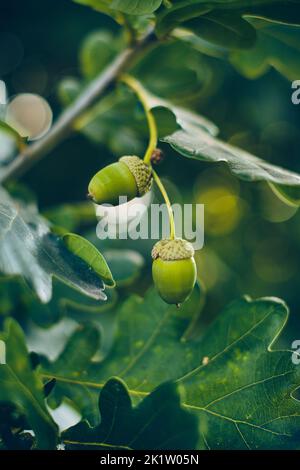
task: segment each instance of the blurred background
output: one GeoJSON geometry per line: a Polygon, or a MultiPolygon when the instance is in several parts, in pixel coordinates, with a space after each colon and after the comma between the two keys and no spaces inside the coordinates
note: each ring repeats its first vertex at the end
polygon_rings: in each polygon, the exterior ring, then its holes
{"type": "MultiPolygon", "coordinates": [[[[196,254],[200,279],[206,290],[206,301],[202,313],[202,323],[210,322],[228,302],[244,294],[255,297],[272,296],[283,298],[290,307],[291,315],[282,343],[289,346],[300,328],[300,272],[299,268],[300,220],[297,209],[280,201],[265,183],[250,184],[234,178],[224,165],[212,165],[183,158],[162,143],[165,159],[158,169],[168,187],[172,201],[205,203],[205,246],[196,254]]],[[[299,150],[300,144],[300,107],[291,103],[291,82],[272,69],[258,79],[250,80],[243,77],[228,62],[217,57],[209,57],[196,50],[192,50],[181,42],[179,46],[170,41],[158,50],[153,50],[133,71],[150,90],[177,103],[193,108],[216,123],[224,140],[243,148],[272,163],[300,172],[299,150]],[[182,64],[182,74],[172,73],[179,60],[182,64]]],[[[110,18],[67,0],[27,0],[6,2],[0,6],[0,77],[3,97],[5,86],[8,100],[12,102],[19,94],[30,93],[44,98],[49,105],[55,118],[77,93],[113,56],[125,44],[118,27],[110,18]]],[[[122,154],[142,153],[147,143],[144,126],[140,124],[141,111],[135,103],[129,108],[123,104],[132,98],[121,89],[119,106],[114,101],[108,113],[102,111],[99,119],[88,121],[88,125],[76,133],[27,173],[22,182],[35,195],[40,209],[54,223],[87,236],[102,250],[126,249],[138,251],[144,261],[135,282],[120,290],[124,297],[131,291],[142,293],[151,284],[150,253],[152,242],[101,242],[96,240],[95,232],[96,222],[93,206],[85,200],[86,189],[91,176],[101,167],[113,161],[122,154]]],[[[3,285],[0,306],[2,314],[12,313],[21,319],[31,302],[9,298],[7,286],[3,285]]],[[[45,132],[51,123],[51,112],[46,110],[45,132]]],[[[34,109],[34,104],[28,103],[24,109],[34,109]]]]}

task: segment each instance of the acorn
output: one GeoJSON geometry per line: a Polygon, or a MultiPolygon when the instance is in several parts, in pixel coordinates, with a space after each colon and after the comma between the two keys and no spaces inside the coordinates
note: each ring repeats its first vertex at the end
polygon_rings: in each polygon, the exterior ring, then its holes
{"type": "Polygon", "coordinates": [[[152,250],[153,265],[152,266],[152,272],[154,283],[160,295],[164,301],[170,304],[175,304],[178,306],[188,298],[192,292],[197,278],[197,270],[194,258],[194,250],[192,245],[185,240],[177,238],[175,239],[165,239],[161,240],[155,244],[152,250]]]}
{"type": "Polygon", "coordinates": [[[105,167],[95,174],[91,180],[88,187],[88,195],[96,204],[106,204],[118,205],[120,196],[126,196],[128,201],[136,197],[140,197],[147,193],[150,189],[152,184],[152,174],[151,167],[145,163],[142,159],[136,156],[123,156],[116,162],[105,167]]]}

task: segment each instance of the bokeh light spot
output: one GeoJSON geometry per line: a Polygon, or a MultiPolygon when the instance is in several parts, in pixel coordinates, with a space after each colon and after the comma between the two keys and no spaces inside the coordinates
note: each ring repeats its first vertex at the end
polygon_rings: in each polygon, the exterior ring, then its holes
{"type": "Polygon", "coordinates": [[[6,115],[6,122],[20,133],[24,137],[28,137],[31,141],[39,138],[46,134],[50,128],[52,123],[52,112],[50,107],[45,99],[37,95],[28,93],[22,93],[12,99],[7,106],[6,115]]]}

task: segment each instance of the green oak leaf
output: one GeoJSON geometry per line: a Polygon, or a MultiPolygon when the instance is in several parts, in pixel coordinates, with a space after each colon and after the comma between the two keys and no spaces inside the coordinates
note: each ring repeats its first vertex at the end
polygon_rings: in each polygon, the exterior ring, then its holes
{"type": "MultiPolygon", "coordinates": [[[[26,138],[24,138],[12,127],[7,123],[0,118],[0,175],[1,177],[1,167],[5,167],[16,155],[17,153],[25,147],[26,143],[26,138]]],[[[1,106],[5,106],[0,104],[0,116],[1,118],[1,106]]]]}
{"type": "Polygon", "coordinates": [[[296,173],[269,163],[241,149],[228,144],[217,138],[199,129],[193,133],[182,130],[175,132],[161,140],[169,144],[178,152],[184,156],[190,158],[213,163],[226,163],[233,174],[239,178],[250,182],[259,181],[263,181],[294,187],[300,187],[300,175],[296,173]]]}
{"type": "Polygon", "coordinates": [[[158,17],[156,28],[159,35],[163,35],[169,32],[197,49],[209,55],[218,56],[230,61],[240,73],[244,74],[248,78],[256,78],[265,73],[271,66],[291,80],[298,79],[300,70],[299,53],[300,10],[298,1],[267,0],[247,1],[233,1],[228,2],[187,0],[176,2],[170,9],[162,10],[158,17]]]}
{"type": "Polygon", "coordinates": [[[213,163],[218,163],[223,162],[227,164],[231,172],[239,178],[248,181],[264,181],[280,185],[299,188],[300,184],[300,175],[296,173],[271,164],[243,150],[226,143],[216,137],[218,130],[216,126],[205,118],[192,111],[172,103],[151,93],[146,88],[142,87],[144,96],[147,101],[149,108],[154,112],[158,109],[165,108],[171,112],[181,130],[177,130],[171,134],[161,138],[161,141],[168,143],[178,152],[186,157],[213,163]]]}
{"type": "Polygon", "coordinates": [[[67,233],[63,235],[63,240],[69,250],[86,263],[92,268],[94,272],[98,274],[103,280],[105,284],[109,287],[114,287],[116,284],[110,269],[104,257],[93,244],[83,237],[76,234],[71,233],[67,233]]]}
{"type": "MultiPolygon", "coordinates": [[[[115,307],[119,299],[118,289],[127,288],[133,285],[140,275],[145,263],[144,258],[137,252],[133,250],[109,249],[106,248],[103,254],[108,262],[115,281],[117,289],[109,289],[106,291],[107,299],[104,303],[85,295],[79,291],[54,278],[52,282],[53,286],[52,298],[47,304],[41,303],[34,293],[29,288],[22,278],[18,276],[0,276],[0,316],[6,316],[10,315],[22,306],[24,314],[40,327],[45,328],[49,327],[65,317],[71,318],[80,324],[88,322],[99,323],[102,329],[104,320],[110,321],[114,316],[115,307]]],[[[108,339],[106,330],[106,334],[105,343],[108,339]]]]}
{"type": "Polygon", "coordinates": [[[24,334],[18,324],[13,319],[7,319],[4,325],[4,331],[0,336],[0,342],[3,346],[0,356],[0,380],[1,384],[0,391],[0,402],[10,403],[17,407],[18,411],[25,415],[28,423],[35,434],[36,448],[41,449],[55,449],[58,439],[58,430],[47,409],[44,401],[43,388],[43,384],[37,371],[33,371],[31,365],[25,342],[24,334]]]}
{"type": "MultiPolygon", "coordinates": [[[[78,409],[84,418],[94,425],[98,423],[99,417],[97,406],[98,395],[95,393],[101,389],[103,384],[86,383],[82,384],[81,379],[82,374],[86,375],[91,362],[100,351],[111,350],[115,334],[116,322],[120,305],[113,310],[109,310],[105,319],[108,323],[104,324],[103,319],[105,313],[101,312],[100,325],[100,330],[94,327],[94,322],[89,324],[86,322],[80,326],[78,330],[70,337],[66,344],[62,353],[54,362],[50,362],[47,357],[42,357],[43,371],[43,376],[48,381],[54,376],[58,379],[55,387],[49,399],[51,406],[56,407],[61,403],[64,397],[69,398],[78,409]],[[78,356],[78,360],[73,360],[76,353],[78,356]],[[85,361],[86,367],[82,367],[85,361]]],[[[188,326],[190,318],[198,313],[195,303],[198,299],[199,294],[199,290],[195,288],[195,294],[184,304],[180,310],[180,315],[184,323],[188,326]]],[[[91,321],[91,315],[89,309],[87,309],[86,317],[91,321]]],[[[66,307],[69,311],[71,307],[69,300],[66,307]]],[[[99,361],[95,363],[99,366],[99,361]]],[[[74,317],[74,308],[72,314],[74,317]]]]}
{"type": "Polygon", "coordinates": [[[42,328],[49,328],[65,317],[71,318],[80,323],[84,323],[88,321],[97,321],[101,318],[101,322],[104,313],[109,313],[116,304],[118,300],[118,295],[115,289],[109,289],[107,292],[107,298],[105,302],[91,298],[55,278],[52,282],[53,287],[51,300],[47,303],[42,303],[24,280],[19,276],[0,276],[0,318],[6,316],[12,315],[22,307],[22,314],[26,319],[31,320],[38,326],[42,328]]]}
{"type": "Polygon", "coordinates": [[[230,60],[237,70],[248,78],[256,78],[262,75],[271,67],[275,68],[279,72],[290,80],[297,79],[300,75],[300,25],[290,24],[259,17],[245,16],[245,18],[250,24],[254,26],[257,32],[257,41],[253,48],[246,51],[235,51],[231,53],[230,60]]]}
{"type": "Polygon", "coordinates": [[[288,315],[287,307],[281,300],[273,298],[253,300],[246,298],[231,303],[219,316],[200,341],[180,342],[186,326],[186,320],[176,314],[176,308],[166,305],[151,289],[144,298],[133,295],[121,307],[118,313],[118,326],[114,346],[109,356],[100,363],[88,362],[81,374],[58,368],[54,363],[44,364],[42,372],[45,379],[56,378],[61,393],[69,396],[81,394],[87,401],[87,389],[90,393],[90,410],[95,409],[96,395],[110,377],[118,377],[126,382],[132,400],[137,403],[150,393],[160,384],[167,381],[176,381],[182,391],[183,406],[198,417],[201,436],[197,446],[201,448],[229,449],[297,448],[298,444],[295,436],[300,424],[300,403],[291,395],[300,386],[300,369],[292,363],[290,351],[273,350],[273,343],[285,325],[288,315]]]}
{"type": "Polygon", "coordinates": [[[86,419],[93,425],[98,424],[99,415],[98,408],[98,393],[91,393],[89,384],[81,384],[81,376],[86,374],[85,370],[87,366],[100,349],[100,330],[91,324],[84,324],[76,329],[74,333],[67,342],[62,352],[56,360],[50,364],[46,358],[41,358],[43,366],[42,373],[43,378],[47,381],[51,380],[54,376],[60,377],[60,381],[55,387],[48,400],[50,407],[57,408],[65,397],[70,399],[82,415],[86,419]]]}
{"type": "Polygon", "coordinates": [[[163,0],[74,0],[75,2],[92,7],[96,10],[104,13],[109,14],[114,17],[118,12],[120,12],[131,15],[144,15],[152,13],[159,8],[163,0]]]}
{"type": "Polygon", "coordinates": [[[180,404],[180,398],[175,384],[171,383],[164,384],[160,386],[133,408],[129,393],[125,384],[119,378],[112,378],[104,386],[100,393],[99,402],[99,409],[101,417],[101,423],[93,429],[84,421],[69,429],[61,436],[67,449],[84,450],[114,449],[123,450],[146,449],[193,449],[197,443],[198,433],[197,419],[190,413],[183,409],[180,404]]]}
{"type": "Polygon", "coordinates": [[[187,131],[193,132],[197,132],[198,129],[204,132],[213,136],[218,133],[218,128],[210,121],[206,118],[202,116],[197,113],[187,109],[181,106],[175,105],[171,102],[155,95],[151,93],[143,87],[143,92],[146,100],[147,100],[149,107],[154,114],[157,108],[165,108],[173,113],[178,126],[187,131]]]}
{"type": "Polygon", "coordinates": [[[167,99],[176,100],[176,104],[188,101],[194,102],[195,98],[207,92],[208,85],[212,79],[212,67],[207,63],[207,59],[195,49],[181,41],[170,40],[151,50],[143,57],[139,61],[132,70],[132,74],[140,80],[151,92],[167,99]]]}
{"type": "Polygon", "coordinates": [[[300,16],[298,7],[293,0],[235,0],[231,1],[225,0],[178,0],[168,8],[158,11],[156,29],[158,35],[165,35],[178,26],[193,30],[199,20],[199,27],[196,27],[197,34],[201,37],[207,37],[213,42],[218,42],[223,33],[224,39],[224,47],[228,47],[226,41],[229,33],[231,39],[229,43],[229,47],[233,47],[232,38],[236,36],[235,45],[241,46],[241,38],[246,38],[250,31],[244,27],[242,17],[248,14],[261,16],[272,19],[293,23],[300,22],[300,16]],[[228,22],[225,18],[231,16],[235,19],[235,25],[233,24],[231,29],[228,22]],[[200,27],[201,23],[203,26],[203,33],[200,27]]]}
{"type": "Polygon", "coordinates": [[[154,110],[158,107],[164,107],[172,112],[177,123],[182,129],[160,139],[169,144],[178,152],[184,156],[190,158],[213,163],[218,163],[223,162],[227,164],[231,172],[239,178],[248,181],[264,181],[285,186],[300,187],[300,175],[296,173],[271,164],[243,150],[226,143],[216,137],[218,129],[214,125],[198,114],[181,107],[174,105],[169,101],[158,97],[152,94],[147,90],[143,88],[144,95],[150,109],[154,110]]]}
{"type": "MultiPolygon", "coordinates": [[[[207,92],[212,80],[212,71],[199,52],[183,43],[171,41],[151,51],[134,66],[134,75],[149,87],[152,93],[151,104],[158,126],[160,136],[162,137],[175,131],[178,127],[174,114],[185,113],[185,120],[193,120],[196,126],[200,125],[209,131],[216,133],[216,126],[204,118],[182,108],[178,103],[188,100],[194,101],[195,97],[207,92]],[[154,103],[155,93],[164,98],[157,98],[154,103]],[[182,63],[181,68],[178,72],[178,62],[182,63]],[[175,99],[175,104],[171,103],[168,99],[175,99]]],[[[144,113],[135,96],[122,84],[115,93],[111,93],[91,108],[78,119],[75,124],[76,129],[98,145],[104,143],[117,157],[126,154],[142,154],[145,145],[144,140],[148,138],[148,128],[144,113]]],[[[103,63],[108,59],[103,51],[117,51],[122,43],[122,38],[118,36],[112,39],[105,31],[97,31],[87,37],[81,50],[80,60],[84,77],[89,80],[103,69],[103,63]]],[[[59,98],[63,106],[69,105],[78,95],[84,87],[84,81],[69,77],[60,82],[58,89],[59,98]]]]}
{"type": "MultiPolygon", "coordinates": [[[[54,323],[64,317],[72,318],[81,323],[89,321],[97,322],[99,320],[102,324],[104,314],[113,317],[113,311],[118,301],[118,289],[127,288],[133,285],[139,277],[144,266],[144,258],[137,252],[132,250],[110,249],[105,249],[104,254],[105,258],[108,263],[116,285],[116,289],[108,289],[106,292],[107,296],[107,300],[103,302],[90,298],[65,284],[54,279],[53,284],[53,295],[51,301],[46,305],[40,303],[32,296],[26,299],[26,307],[28,313],[35,323],[44,327],[54,323]]],[[[8,282],[3,284],[3,290],[7,289],[7,294],[3,299],[5,302],[3,306],[3,311],[11,309],[11,303],[20,301],[20,299],[16,294],[12,297],[14,292],[12,284],[8,282]],[[8,291],[8,285],[11,289],[11,295],[8,291]]],[[[1,276],[0,278],[0,293],[1,291],[1,276]]],[[[0,303],[0,314],[1,312],[1,301],[0,303]]]]}
{"type": "MultiPolygon", "coordinates": [[[[124,154],[124,150],[129,144],[129,152],[133,150],[136,144],[134,139],[139,139],[139,144],[141,134],[147,136],[148,130],[144,113],[135,119],[132,116],[132,110],[135,106],[137,102],[135,95],[129,98],[124,96],[117,96],[117,99],[108,96],[106,100],[95,106],[88,115],[79,124],[78,129],[91,139],[97,142],[104,142],[116,153],[124,154]],[[116,138],[116,129],[118,129],[118,134],[121,134],[119,142],[116,138]],[[116,147],[116,142],[119,143],[120,149],[116,147]],[[126,135],[128,138],[126,142],[126,135]]],[[[200,128],[211,134],[216,135],[218,131],[217,127],[208,119],[196,113],[181,106],[174,104],[170,101],[152,94],[140,84],[142,88],[149,107],[152,111],[159,130],[159,136],[162,137],[171,131],[172,133],[179,128],[183,128],[192,131],[200,128]]]]}
{"type": "Polygon", "coordinates": [[[230,11],[224,11],[213,11],[194,19],[185,22],[183,26],[187,29],[203,39],[214,44],[230,49],[247,49],[254,45],[256,38],[255,30],[251,24],[247,23],[240,15],[230,11]]]}
{"type": "Polygon", "coordinates": [[[91,79],[98,75],[110,61],[112,61],[117,52],[121,51],[122,45],[121,36],[114,36],[110,30],[99,30],[88,35],[83,42],[80,49],[79,56],[80,68],[84,77],[91,79]]]}
{"type": "Polygon", "coordinates": [[[110,7],[113,9],[118,10],[124,13],[134,15],[143,15],[152,13],[159,8],[163,0],[112,0],[110,7]]]}
{"type": "Polygon", "coordinates": [[[22,275],[33,287],[42,302],[47,302],[51,299],[52,291],[52,276],[55,276],[72,287],[89,296],[99,300],[106,300],[103,290],[103,282],[100,276],[87,263],[67,249],[63,241],[51,232],[46,220],[40,216],[34,204],[26,204],[18,200],[14,200],[4,189],[0,187],[0,269],[4,274],[15,275],[22,275]]]}

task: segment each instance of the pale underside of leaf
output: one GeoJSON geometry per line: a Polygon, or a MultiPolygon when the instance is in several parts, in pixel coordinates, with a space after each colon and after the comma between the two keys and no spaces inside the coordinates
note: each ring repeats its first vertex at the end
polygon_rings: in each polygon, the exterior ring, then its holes
{"type": "Polygon", "coordinates": [[[192,134],[184,131],[178,131],[173,134],[162,139],[163,141],[168,143],[177,151],[186,157],[196,159],[202,161],[218,163],[222,162],[228,164],[230,171],[236,176],[247,181],[268,181],[274,183],[290,186],[300,186],[300,176],[296,173],[271,164],[243,150],[226,143],[206,133],[200,129],[192,134]]]}
{"type": "Polygon", "coordinates": [[[59,238],[52,234],[45,220],[39,216],[35,207],[31,205],[26,206],[13,200],[4,189],[0,188],[0,270],[7,274],[20,274],[32,284],[40,299],[44,302],[50,301],[52,290],[52,281],[50,277],[54,276],[78,290],[94,298],[105,300],[106,297],[103,292],[103,284],[101,279],[87,264],[67,250],[63,243],[59,238]]]}

